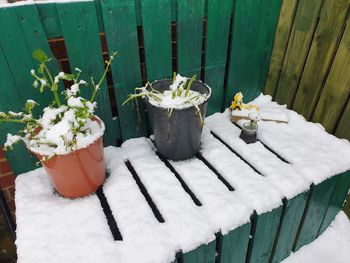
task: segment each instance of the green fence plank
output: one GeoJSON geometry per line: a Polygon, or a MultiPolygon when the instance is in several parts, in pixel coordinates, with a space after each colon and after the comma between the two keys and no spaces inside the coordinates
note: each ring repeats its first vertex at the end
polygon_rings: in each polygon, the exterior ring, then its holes
{"type": "Polygon", "coordinates": [[[265,93],[270,95],[274,97],[277,87],[283,63],[283,60],[285,55],[290,33],[292,28],[293,23],[296,10],[298,4],[298,0],[289,0],[287,1],[282,1],[282,5],[280,13],[279,20],[274,41],[273,50],[271,56],[270,64],[265,87],[265,93]]]}
{"type": "MultiPolygon", "coordinates": [[[[25,39],[28,48],[28,52],[31,54],[38,48],[42,49],[48,56],[53,59],[48,65],[49,70],[51,71],[53,75],[57,75],[60,70],[56,60],[55,60],[47,39],[36,5],[25,5],[16,7],[16,11],[22,28],[23,35],[25,39]]],[[[61,94],[64,88],[61,82],[59,85],[59,96],[63,98],[61,94]]],[[[33,63],[37,69],[39,62],[33,59],[33,63]]],[[[51,94],[49,96],[53,101],[53,95],[51,94]]],[[[40,96],[39,93],[36,97],[40,96]]],[[[46,104],[41,106],[47,106],[46,104]]]]}
{"type": "Polygon", "coordinates": [[[198,80],[200,76],[201,66],[202,48],[203,28],[204,6],[204,0],[195,0],[191,1],[183,0],[177,0],[177,43],[178,55],[178,72],[183,75],[190,77],[196,74],[198,80]]]}
{"type": "MultiPolygon", "coordinates": [[[[6,112],[10,110],[17,112],[22,111],[24,106],[24,102],[18,91],[11,72],[8,66],[3,50],[0,46],[0,95],[0,111],[6,112]]],[[[33,169],[37,160],[31,155],[24,145],[21,143],[16,145],[12,151],[8,151],[5,153],[7,160],[8,160],[13,171],[16,175],[33,169]]],[[[6,140],[7,133],[17,134],[18,128],[21,128],[23,126],[16,124],[0,123],[0,145],[3,145],[6,140]]]]}
{"type": "Polygon", "coordinates": [[[310,119],[319,98],[319,94],[323,85],[336,50],[337,44],[342,35],[342,31],[348,12],[348,8],[350,4],[350,0],[340,0],[336,1],[325,1],[321,11],[319,20],[303,72],[293,105],[293,109],[304,116],[306,119],[310,119]]]}
{"type": "Polygon", "coordinates": [[[48,38],[57,38],[62,36],[62,31],[61,29],[57,11],[56,4],[55,2],[48,2],[46,3],[40,3],[36,4],[37,9],[40,15],[41,20],[45,31],[48,38]]]}
{"type": "MultiPolygon", "coordinates": [[[[16,85],[23,100],[30,99],[34,99],[40,104],[35,113],[38,113],[41,108],[51,103],[53,97],[50,91],[46,90],[41,95],[38,90],[33,88],[32,85],[34,80],[29,71],[35,67],[32,56],[31,50],[28,49],[25,37],[22,30],[21,23],[17,15],[16,8],[0,8],[0,24],[5,25],[12,25],[4,27],[0,30],[0,43],[3,49],[7,61],[13,76],[16,85]]],[[[35,16],[34,12],[33,16],[35,16]]]]}
{"type": "Polygon", "coordinates": [[[326,130],[331,133],[334,131],[337,122],[348,99],[350,92],[350,53],[350,23],[348,23],[339,46],[327,79],[313,116],[311,121],[322,123],[326,130]]]}
{"type": "Polygon", "coordinates": [[[330,200],[329,205],[321,226],[318,233],[318,236],[324,232],[334,219],[338,213],[342,208],[350,187],[350,171],[343,173],[336,176],[337,178],[337,182],[336,184],[330,200]]]}
{"type": "Polygon", "coordinates": [[[146,61],[147,79],[151,81],[164,78],[170,78],[172,74],[171,27],[171,0],[165,0],[161,1],[153,0],[141,0],[142,24],[146,61]]]}
{"type": "Polygon", "coordinates": [[[207,4],[206,25],[205,65],[204,72],[204,80],[212,89],[212,94],[208,105],[207,114],[209,115],[213,113],[221,111],[224,95],[224,83],[226,66],[228,42],[233,2],[232,0],[224,0],[220,1],[212,0],[208,0],[207,4]]]}
{"type": "Polygon", "coordinates": [[[281,218],[280,227],[279,232],[275,241],[275,248],[272,256],[270,262],[280,262],[284,259],[289,256],[292,250],[293,244],[296,237],[299,226],[302,218],[303,212],[305,208],[309,193],[309,191],[298,195],[291,199],[287,201],[284,205],[284,213],[281,218]]]}
{"type": "Polygon", "coordinates": [[[216,245],[216,244],[215,240],[207,244],[205,244],[200,246],[194,250],[186,253],[182,255],[182,261],[180,262],[187,263],[215,263],[216,245]]]}
{"type": "Polygon", "coordinates": [[[328,205],[336,183],[336,177],[333,177],[321,183],[312,187],[309,197],[308,203],[304,212],[302,225],[300,226],[298,234],[292,251],[297,251],[301,247],[311,242],[316,238],[323,219],[327,210],[328,205]]]}
{"type": "MultiPolygon", "coordinates": [[[[102,75],[104,70],[101,44],[99,35],[95,5],[93,1],[87,1],[85,2],[79,2],[57,3],[57,8],[68,54],[70,65],[72,72],[77,67],[84,71],[81,76],[84,80],[89,80],[92,76],[97,82],[102,75]]],[[[116,145],[117,137],[116,128],[112,116],[110,102],[106,83],[106,79],[102,84],[96,99],[98,106],[97,115],[102,118],[105,123],[106,127],[104,138],[104,145],[116,145]]],[[[82,89],[82,96],[89,99],[92,93],[92,88],[82,89]]]]}
{"type": "Polygon", "coordinates": [[[235,11],[234,15],[231,52],[229,70],[229,74],[226,95],[226,106],[228,106],[233,94],[238,91],[243,91],[246,101],[252,100],[263,91],[265,84],[273,43],[276,28],[280,10],[281,0],[263,0],[259,1],[253,0],[236,0],[235,5],[235,11]]]}
{"type": "Polygon", "coordinates": [[[253,236],[249,244],[249,249],[247,257],[249,258],[250,262],[258,263],[259,262],[268,262],[272,251],[274,242],[278,228],[281,215],[283,207],[281,206],[269,212],[256,216],[253,220],[253,224],[252,226],[253,232],[253,236]]]}
{"type": "Polygon", "coordinates": [[[350,132],[349,128],[350,118],[350,102],[348,101],[344,110],[339,121],[338,122],[337,127],[335,133],[336,136],[340,138],[344,138],[350,140],[350,132]]]}
{"type": "MultiPolygon", "coordinates": [[[[141,107],[140,111],[141,123],[138,123],[138,117],[134,105],[130,104],[122,106],[123,101],[127,98],[127,95],[134,92],[134,88],[142,85],[139,53],[136,21],[135,4],[133,0],[116,1],[110,0],[106,0],[101,3],[105,30],[108,47],[110,51],[118,51],[118,57],[111,66],[117,103],[119,117],[122,136],[124,140],[134,137],[146,135],[146,126],[144,112],[141,107]]],[[[140,107],[143,105],[139,103],[140,107]]]]}
{"type": "Polygon", "coordinates": [[[248,246],[251,227],[251,223],[248,223],[232,231],[225,235],[221,236],[221,249],[222,250],[218,251],[219,257],[218,263],[231,263],[233,262],[238,263],[242,263],[246,262],[246,258],[248,246]]]}
{"type": "Polygon", "coordinates": [[[281,104],[287,104],[288,108],[292,106],[295,95],[302,73],[303,68],[310,46],[312,40],[322,4],[322,1],[318,0],[300,0],[298,6],[295,17],[294,22],[282,68],[277,90],[275,99],[281,104]]]}

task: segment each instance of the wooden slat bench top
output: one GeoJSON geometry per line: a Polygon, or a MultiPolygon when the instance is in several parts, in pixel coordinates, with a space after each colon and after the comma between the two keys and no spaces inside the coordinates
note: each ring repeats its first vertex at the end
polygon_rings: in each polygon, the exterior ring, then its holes
{"type": "Polygon", "coordinates": [[[240,129],[230,122],[228,112],[215,114],[207,118],[202,137],[202,148],[195,158],[185,161],[175,162],[166,160],[157,152],[152,140],[145,137],[127,140],[121,147],[110,146],[105,149],[106,164],[109,176],[99,194],[73,200],[63,198],[56,194],[42,168],[18,176],[16,180],[17,235],[18,258],[22,262],[172,262],[178,259],[184,262],[215,262],[215,257],[221,263],[232,258],[257,262],[267,262],[270,258],[277,262],[284,258],[292,249],[295,240],[297,248],[313,239],[329,224],[340,201],[336,199],[330,200],[335,188],[342,184],[342,191],[350,185],[349,175],[340,177],[334,175],[345,172],[350,166],[349,160],[341,155],[350,151],[350,145],[326,133],[315,124],[308,123],[293,112],[289,110],[290,124],[259,123],[259,142],[247,145],[239,137],[240,129]],[[113,215],[107,215],[116,225],[107,220],[100,203],[102,192],[113,215]],[[302,224],[311,224],[309,217],[317,213],[318,217],[315,229],[316,233],[306,231],[302,224]],[[318,189],[326,189],[323,205],[314,206],[313,200],[318,201],[318,189]],[[318,147],[329,147],[327,152],[313,154],[318,147]],[[240,245],[228,251],[227,244],[240,245]],[[329,162],[323,163],[327,155],[329,162]]]}

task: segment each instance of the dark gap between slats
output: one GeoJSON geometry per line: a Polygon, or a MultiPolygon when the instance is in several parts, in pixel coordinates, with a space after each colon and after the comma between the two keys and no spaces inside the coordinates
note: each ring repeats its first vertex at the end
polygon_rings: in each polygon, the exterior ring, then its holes
{"type": "Polygon", "coordinates": [[[156,218],[160,223],[164,223],[165,221],[157,207],[142,182],[138,175],[129,161],[128,160],[125,164],[132,175],[138,186],[141,192],[145,198],[151,209],[153,213],[156,218]]]}
{"type": "Polygon", "coordinates": [[[281,229],[284,219],[288,202],[287,198],[283,198],[283,206],[281,216],[279,222],[278,228],[276,233],[275,238],[273,245],[272,252],[271,250],[271,255],[269,261],[269,263],[272,263],[273,261],[274,256],[279,239],[279,237],[281,229]]]}
{"type": "Polygon", "coordinates": [[[168,160],[157,151],[156,152],[157,156],[161,159],[160,160],[164,162],[164,163],[172,173],[173,173],[180,183],[182,187],[185,191],[191,198],[196,205],[198,206],[202,206],[202,204],[197,198],[194,193],[193,193],[189,187],[184,181],[180,175],[170,163],[168,160]]]}
{"type": "Polygon", "coordinates": [[[109,204],[103,191],[102,185],[96,192],[96,194],[100,202],[102,208],[107,220],[110,230],[115,241],[122,241],[123,239],[118,227],[116,221],[110,208],[109,204]]]}
{"type": "Polygon", "coordinates": [[[258,215],[257,214],[255,210],[251,217],[252,226],[251,227],[249,240],[247,252],[246,259],[246,263],[250,263],[251,255],[254,243],[254,240],[256,231],[257,223],[257,219],[258,215]]]}
{"type": "Polygon", "coordinates": [[[263,176],[265,176],[260,172],[253,166],[247,161],[231,147],[223,140],[217,135],[212,131],[211,130],[211,134],[219,141],[225,146],[233,153],[244,162],[249,166],[257,173],[263,176]]]}
{"type": "Polygon", "coordinates": [[[304,223],[305,218],[310,205],[310,201],[314,191],[314,184],[311,184],[308,196],[305,207],[298,229],[296,236],[296,237],[293,244],[292,251],[295,252],[296,246],[299,239],[302,227],[304,223]]]}
{"type": "Polygon", "coordinates": [[[223,236],[221,232],[219,232],[215,234],[216,238],[216,255],[215,262],[221,262],[222,254],[222,244],[223,236]]]}
{"type": "Polygon", "coordinates": [[[221,112],[224,112],[227,106],[226,105],[226,98],[228,87],[230,84],[228,83],[229,75],[230,64],[231,52],[232,39],[233,23],[233,15],[231,15],[230,21],[230,25],[229,32],[227,49],[226,60],[225,72],[224,81],[224,85],[223,89],[224,89],[223,93],[224,95],[222,99],[222,103],[221,112]]]}
{"type": "MultiPolygon", "coordinates": [[[[278,158],[282,161],[288,164],[292,164],[290,162],[285,159],[280,155],[268,146],[262,141],[259,138],[258,140],[266,149],[272,153],[278,158]]],[[[240,126],[236,123],[233,122],[233,123],[237,128],[242,129],[241,126],[240,126]]]]}
{"type": "Polygon", "coordinates": [[[204,163],[211,171],[215,173],[215,174],[222,183],[226,186],[229,191],[234,191],[234,187],[231,186],[229,182],[227,182],[227,181],[213,166],[206,160],[202,154],[198,152],[196,155],[196,157],[204,163]]]}

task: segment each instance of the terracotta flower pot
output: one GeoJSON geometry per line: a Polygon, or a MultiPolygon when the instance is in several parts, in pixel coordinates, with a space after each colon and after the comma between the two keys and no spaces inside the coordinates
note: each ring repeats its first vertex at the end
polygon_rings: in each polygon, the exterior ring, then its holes
{"type": "Polygon", "coordinates": [[[95,192],[103,183],[105,179],[105,169],[103,145],[102,137],[101,137],[85,148],[80,149],[69,154],[56,156],[42,162],[43,156],[36,153],[35,154],[41,162],[57,192],[66,197],[73,198],[81,197],[95,192]]]}

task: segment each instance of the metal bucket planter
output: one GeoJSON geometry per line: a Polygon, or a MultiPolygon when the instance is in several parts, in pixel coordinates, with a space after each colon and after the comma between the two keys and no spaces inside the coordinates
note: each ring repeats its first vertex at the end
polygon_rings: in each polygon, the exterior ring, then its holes
{"type": "MultiPolygon", "coordinates": [[[[152,125],[156,146],[160,153],[165,157],[172,160],[184,160],[192,157],[199,151],[202,131],[202,122],[197,110],[194,106],[188,108],[180,109],[174,108],[170,116],[166,108],[156,106],[151,104],[146,97],[145,101],[152,125]]],[[[191,90],[210,95],[202,104],[198,105],[202,116],[205,117],[206,113],[207,104],[210,97],[211,91],[207,85],[199,81],[194,81],[191,87],[191,90]]],[[[172,83],[170,79],[155,81],[152,85],[153,88],[159,91],[167,90],[172,83]]]]}

